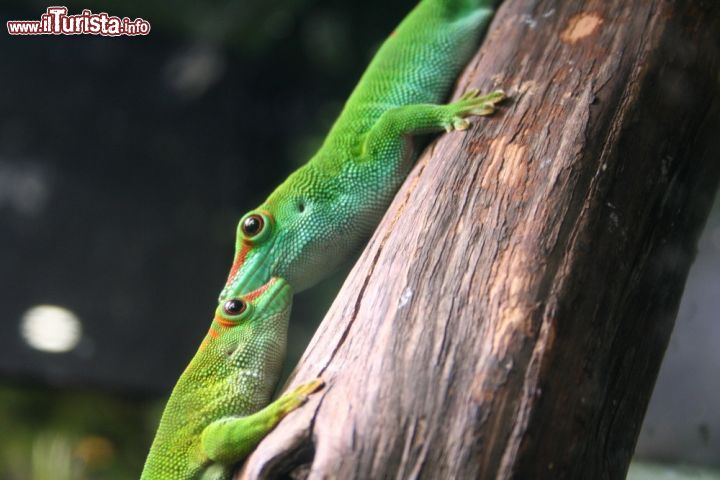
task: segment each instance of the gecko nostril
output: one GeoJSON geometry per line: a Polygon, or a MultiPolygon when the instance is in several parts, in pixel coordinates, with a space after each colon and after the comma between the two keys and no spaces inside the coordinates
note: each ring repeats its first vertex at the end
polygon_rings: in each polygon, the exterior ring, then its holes
{"type": "Polygon", "coordinates": [[[303,213],[305,209],[305,204],[303,200],[300,200],[297,205],[298,211],[301,213],[303,213]]]}

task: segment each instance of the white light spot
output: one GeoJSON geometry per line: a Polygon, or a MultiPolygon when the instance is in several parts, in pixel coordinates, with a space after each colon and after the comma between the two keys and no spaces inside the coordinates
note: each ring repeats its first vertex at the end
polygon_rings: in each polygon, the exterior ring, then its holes
{"type": "Polygon", "coordinates": [[[67,352],[74,349],[78,344],[82,335],[82,328],[79,318],[71,311],[62,307],[50,305],[39,305],[31,308],[22,316],[20,328],[21,335],[30,346],[38,350],[55,353],[67,352]]]}
{"type": "Polygon", "coordinates": [[[18,214],[30,216],[41,213],[50,197],[50,179],[47,171],[35,166],[32,159],[22,159],[17,162],[10,162],[0,159],[0,208],[7,204],[14,209],[18,214]]]}
{"type": "Polygon", "coordinates": [[[529,26],[530,29],[535,29],[537,25],[537,21],[527,14],[523,14],[520,19],[521,22],[524,23],[529,26]]]}
{"type": "Polygon", "coordinates": [[[185,98],[190,99],[201,96],[220,80],[226,68],[226,62],[220,50],[209,45],[197,44],[180,53],[170,60],[166,68],[166,74],[169,84],[176,93],[185,98]]]}
{"type": "Polygon", "coordinates": [[[402,293],[399,300],[398,307],[398,308],[402,308],[409,303],[413,295],[413,291],[408,287],[406,287],[404,291],[402,293]]]}
{"type": "Polygon", "coordinates": [[[240,376],[250,377],[251,378],[259,379],[262,377],[261,376],[257,371],[253,370],[241,370],[240,372],[240,376]]]}

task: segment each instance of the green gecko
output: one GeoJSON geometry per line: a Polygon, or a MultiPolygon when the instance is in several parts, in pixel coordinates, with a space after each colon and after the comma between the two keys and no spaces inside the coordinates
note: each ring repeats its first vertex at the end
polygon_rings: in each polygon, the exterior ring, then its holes
{"type": "Polygon", "coordinates": [[[297,292],[311,286],[330,273],[350,255],[359,249],[377,224],[412,165],[412,136],[423,133],[467,129],[469,115],[489,115],[505,95],[499,90],[483,96],[473,89],[452,104],[439,104],[447,94],[455,78],[477,47],[481,34],[491,17],[493,0],[422,0],[382,45],[354,90],[321,147],[309,162],[290,175],[259,207],[242,217],[238,226],[233,263],[225,286],[219,297],[221,301],[255,289],[272,276],[284,277],[297,292]]]}
{"type": "Polygon", "coordinates": [[[319,378],[303,385],[267,405],[284,357],[292,294],[316,283],[359,247],[374,228],[409,169],[413,158],[411,136],[429,132],[468,129],[468,115],[489,115],[504,97],[502,90],[482,96],[473,89],[451,104],[440,104],[462,66],[467,62],[492,14],[492,0],[422,0],[380,48],[316,155],[281,184],[261,206],[245,215],[238,226],[234,261],[209,333],[171,394],[142,474],[143,480],[228,479],[233,464],[243,459],[282,418],[323,385],[319,378]]]}
{"type": "Polygon", "coordinates": [[[167,403],[140,480],[217,480],[230,478],[233,465],[247,456],[267,433],[288,413],[302,404],[311,393],[322,387],[322,380],[316,379],[304,384],[267,405],[280,373],[285,354],[288,322],[292,300],[291,286],[284,279],[274,277],[257,290],[242,297],[228,300],[218,307],[211,326],[197,353],[179,379],[167,403]]]}

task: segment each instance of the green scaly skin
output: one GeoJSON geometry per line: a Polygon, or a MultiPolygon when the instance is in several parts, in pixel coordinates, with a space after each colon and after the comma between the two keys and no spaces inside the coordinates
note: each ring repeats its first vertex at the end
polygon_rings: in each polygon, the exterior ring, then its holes
{"type": "Polygon", "coordinates": [[[351,254],[359,249],[377,224],[412,165],[411,136],[434,131],[467,129],[469,115],[489,115],[504,97],[502,90],[481,97],[474,89],[457,101],[443,106],[439,104],[447,94],[455,78],[477,47],[480,37],[492,14],[492,0],[423,0],[403,21],[378,51],[319,150],[308,163],[293,173],[260,206],[243,217],[238,227],[234,260],[226,285],[219,297],[221,301],[255,289],[272,276],[284,277],[297,292],[311,286],[330,273],[351,254]]]}
{"type": "Polygon", "coordinates": [[[229,301],[218,307],[210,329],[198,351],[176,384],[165,408],[142,474],[141,480],[218,480],[231,478],[233,465],[247,456],[267,433],[288,413],[302,404],[309,394],[323,386],[322,380],[316,379],[293,390],[268,405],[272,392],[279,377],[286,349],[287,329],[292,300],[291,286],[282,279],[273,277],[269,282],[255,291],[241,298],[246,307],[242,313],[236,314],[227,313],[229,301]]]}

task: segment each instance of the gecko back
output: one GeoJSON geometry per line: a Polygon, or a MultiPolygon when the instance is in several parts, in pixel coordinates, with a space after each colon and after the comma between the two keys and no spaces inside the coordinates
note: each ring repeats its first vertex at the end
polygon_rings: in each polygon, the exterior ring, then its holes
{"type": "Polygon", "coordinates": [[[309,162],[294,172],[257,208],[241,218],[237,231],[234,261],[225,287],[220,295],[220,300],[254,289],[272,275],[284,277],[297,292],[313,285],[333,271],[346,259],[359,249],[377,224],[410,168],[414,155],[411,138],[418,134],[467,128],[469,115],[489,115],[504,96],[501,90],[482,97],[473,90],[455,103],[442,104],[458,74],[477,47],[484,29],[492,15],[492,0],[422,0],[380,47],[318,151],[309,162]]]}
{"type": "Polygon", "coordinates": [[[358,144],[383,113],[392,107],[414,104],[435,104],[444,100],[461,69],[465,66],[477,48],[481,35],[493,13],[492,1],[482,0],[423,0],[413,9],[383,43],[366,70],[327,137],[326,142],[331,149],[350,147],[357,148],[358,144]]]}

